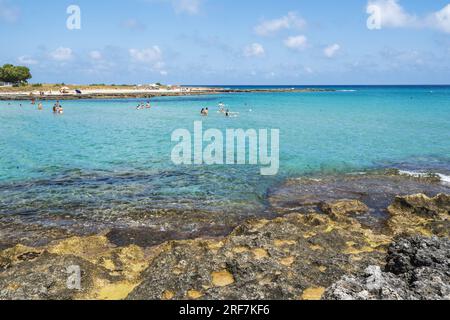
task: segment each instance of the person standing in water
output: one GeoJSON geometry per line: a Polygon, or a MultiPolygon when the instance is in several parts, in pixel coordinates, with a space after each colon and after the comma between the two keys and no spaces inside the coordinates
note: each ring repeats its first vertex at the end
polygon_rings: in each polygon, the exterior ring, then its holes
{"type": "Polygon", "coordinates": [[[43,110],[43,106],[41,102],[38,104],[38,110],[41,111],[43,110]]]}

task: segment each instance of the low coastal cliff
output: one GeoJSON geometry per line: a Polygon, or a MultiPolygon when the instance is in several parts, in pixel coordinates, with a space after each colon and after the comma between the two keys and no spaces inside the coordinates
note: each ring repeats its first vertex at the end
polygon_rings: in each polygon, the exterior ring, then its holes
{"type": "Polygon", "coordinates": [[[387,209],[389,216],[382,231],[370,229],[360,223],[356,218],[371,209],[359,200],[337,200],[323,203],[317,211],[307,214],[293,213],[271,220],[250,220],[237,227],[229,236],[217,239],[203,239],[167,242],[156,246],[145,248],[134,245],[123,247],[113,246],[106,236],[76,237],[54,242],[47,246],[34,248],[20,245],[0,251],[0,299],[322,299],[450,299],[449,257],[450,213],[450,195],[440,194],[432,198],[422,194],[397,197],[387,209]],[[69,290],[66,285],[67,277],[66,268],[73,265],[80,266],[82,273],[81,290],[69,290]]]}

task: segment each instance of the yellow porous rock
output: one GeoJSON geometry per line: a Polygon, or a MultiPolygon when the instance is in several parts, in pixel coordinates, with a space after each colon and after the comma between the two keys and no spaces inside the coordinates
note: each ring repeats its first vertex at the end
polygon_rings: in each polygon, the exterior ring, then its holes
{"type": "Polygon", "coordinates": [[[212,284],[217,287],[224,287],[232,284],[235,282],[234,278],[232,274],[226,270],[221,270],[223,271],[213,272],[211,275],[212,280],[212,284]]]}
{"type": "Polygon", "coordinates": [[[304,291],[301,297],[302,300],[321,300],[322,297],[325,291],[325,288],[321,287],[313,287],[305,290],[304,291]]]}

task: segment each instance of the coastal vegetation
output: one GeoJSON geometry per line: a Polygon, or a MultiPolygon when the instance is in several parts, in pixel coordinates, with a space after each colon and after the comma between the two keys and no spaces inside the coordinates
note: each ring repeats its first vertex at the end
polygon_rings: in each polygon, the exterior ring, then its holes
{"type": "Polygon", "coordinates": [[[51,91],[49,90],[58,91],[63,86],[67,87],[71,90],[79,89],[81,90],[112,89],[128,89],[134,87],[134,85],[109,85],[103,84],[81,85],[71,84],[57,83],[51,84],[53,83],[38,83],[32,84],[24,83],[20,86],[14,87],[0,87],[0,92],[30,92],[38,90],[41,91],[51,91]]]}
{"type": "Polygon", "coordinates": [[[27,84],[28,80],[32,78],[32,76],[29,68],[24,66],[15,66],[11,64],[6,64],[2,66],[4,67],[0,67],[0,82],[8,83],[12,84],[16,86],[23,85],[27,84]]]}

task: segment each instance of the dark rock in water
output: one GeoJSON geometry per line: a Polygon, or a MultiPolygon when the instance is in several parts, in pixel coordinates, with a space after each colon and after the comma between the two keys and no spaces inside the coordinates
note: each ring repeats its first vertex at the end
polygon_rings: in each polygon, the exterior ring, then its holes
{"type": "Polygon", "coordinates": [[[49,226],[45,226],[37,224],[24,224],[4,218],[0,218],[0,250],[6,249],[14,246],[18,244],[34,246],[41,246],[46,245],[54,240],[62,239],[70,237],[71,235],[68,231],[61,228],[57,228],[49,226]]]}
{"type": "Polygon", "coordinates": [[[360,201],[369,207],[368,211],[361,214],[356,217],[360,222],[371,228],[383,228],[386,221],[390,216],[386,209],[394,200],[396,196],[423,193],[429,196],[434,196],[440,193],[450,193],[450,187],[432,179],[425,179],[400,175],[396,171],[391,172],[371,173],[356,175],[348,175],[328,176],[317,179],[300,178],[296,179],[290,179],[276,188],[270,190],[268,200],[273,211],[281,215],[291,213],[310,213],[322,209],[324,203],[330,203],[344,199],[360,201]]]}
{"type": "Polygon", "coordinates": [[[324,203],[320,205],[320,209],[327,214],[334,218],[344,217],[353,214],[359,214],[366,213],[370,210],[365,204],[358,200],[339,200],[329,203],[324,203]]]}
{"type": "Polygon", "coordinates": [[[379,266],[369,266],[362,274],[355,276],[346,276],[326,290],[323,299],[336,300],[450,300],[450,240],[446,238],[426,238],[417,236],[411,238],[401,239],[393,243],[389,248],[386,267],[384,272],[379,266]]]}
{"type": "Polygon", "coordinates": [[[232,226],[211,224],[207,227],[201,227],[194,231],[188,232],[184,232],[180,231],[176,232],[172,230],[166,231],[155,230],[154,228],[134,228],[114,229],[107,233],[106,236],[111,243],[120,246],[137,245],[141,247],[150,247],[161,244],[168,241],[175,240],[183,240],[199,238],[205,235],[209,237],[221,237],[225,236],[233,231],[232,226]]]}

